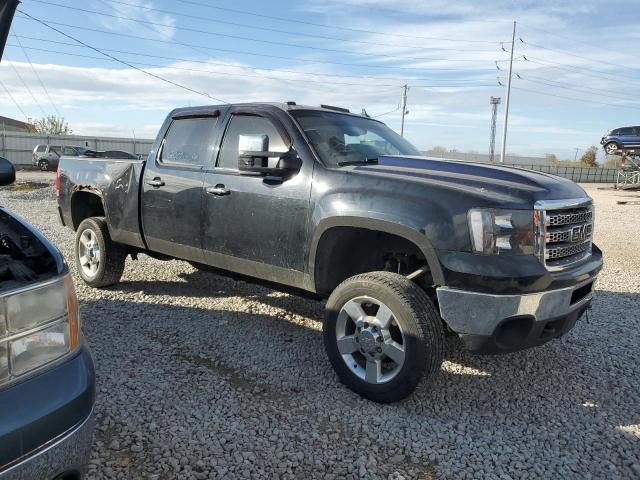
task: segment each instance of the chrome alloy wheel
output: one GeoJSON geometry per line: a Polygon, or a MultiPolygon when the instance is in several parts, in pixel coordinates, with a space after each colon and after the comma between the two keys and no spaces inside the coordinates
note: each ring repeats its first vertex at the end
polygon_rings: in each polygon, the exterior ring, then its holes
{"type": "Polygon", "coordinates": [[[336,337],[338,349],[344,361],[350,370],[357,376],[368,383],[375,384],[385,383],[393,379],[399,372],[404,364],[406,339],[392,311],[384,303],[369,296],[360,296],[347,301],[339,312],[336,327],[336,337]]]}
{"type": "Polygon", "coordinates": [[[101,257],[101,251],[96,234],[90,229],[86,229],[82,233],[78,241],[78,252],[79,262],[84,274],[90,277],[95,276],[100,265],[101,257]]]}

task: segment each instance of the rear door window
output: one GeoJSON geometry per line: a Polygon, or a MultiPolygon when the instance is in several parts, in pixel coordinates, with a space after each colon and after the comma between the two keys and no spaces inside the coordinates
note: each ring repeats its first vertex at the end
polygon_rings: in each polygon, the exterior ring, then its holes
{"type": "Polygon", "coordinates": [[[175,164],[185,166],[198,167],[202,167],[211,161],[215,149],[214,140],[217,117],[203,117],[199,118],[178,119],[173,121],[165,137],[161,155],[160,162],[164,164],[175,164]]]}
{"type": "Polygon", "coordinates": [[[77,152],[75,148],[71,147],[64,147],[63,151],[63,155],[68,156],[76,156],[77,154],[77,152]]]}

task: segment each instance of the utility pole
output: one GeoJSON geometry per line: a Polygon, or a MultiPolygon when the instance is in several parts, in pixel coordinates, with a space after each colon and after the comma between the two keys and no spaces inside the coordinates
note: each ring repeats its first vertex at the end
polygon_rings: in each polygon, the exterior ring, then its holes
{"type": "Polygon", "coordinates": [[[400,133],[402,137],[404,132],[405,115],[409,113],[407,109],[406,110],[407,100],[407,93],[409,89],[408,85],[406,83],[403,87],[403,93],[401,102],[402,116],[401,127],[401,131],[400,133]]]}
{"type": "Polygon", "coordinates": [[[492,108],[491,126],[490,141],[490,145],[489,158],[491,163],[495,162],[494,161],[495,151],[495,136],[496,130],[497,108],[501,101],[501,97],[496,97],[490,96],[490,104],[492,108]]]}
{"type": "Polygon", "coordinates": [[[509,108],[510,100],[510,96],[512,77],[512,68],[515,40],[516,24],[516,20],[513,23],[513,30],[511,47],[510,56],[509,71],[506,97],[505,108],[503,131],[501,154],[501,163],[505,162],[508,119],[509,108]]]}

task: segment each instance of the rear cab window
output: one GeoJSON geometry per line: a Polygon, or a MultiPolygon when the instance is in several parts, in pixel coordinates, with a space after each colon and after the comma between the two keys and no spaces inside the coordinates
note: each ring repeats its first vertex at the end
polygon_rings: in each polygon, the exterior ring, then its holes
{"type": "Polygon", "coordinates": [[[201,168],[212,161],[215,148],[215,128],[218,117],[209,116],[205,117],[174,119],[165,136],[159,160],[161,164],[197,168],[201,168]]]}

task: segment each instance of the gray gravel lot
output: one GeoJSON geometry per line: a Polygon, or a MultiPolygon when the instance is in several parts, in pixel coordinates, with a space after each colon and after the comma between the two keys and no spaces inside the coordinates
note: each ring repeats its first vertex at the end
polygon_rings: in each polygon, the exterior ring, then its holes
{"type": "MultiPolygon", "coordinates": [[[[323,352],[321,333],[322,304],[199,271],[182,261],[159,262],[142,255],[138,262],[128,261],[122,283],[107,290],[90,290],[75,276],[83,313],[84,328],[96,360],[98,379],[97,430],[90,472],[90,479],[319,478],[450,478],[454,479],[593,478],[640,478],[640,205],[615,205],[632,194],[588,188],[597,205],[596,241],[605,252],[606,267],[599,280],[592,311],[565,337],[537,349],[503,356],[473,356],[464,352],[456,339],[448,340],[446,361],[435,383],[399,404],[384,406],[365,401],[339,384],[323,352]]],[[[73,233],[58,224],[52,187],[29,193],[0,191],[0,203],[27,218],[60,248],[68,260],[72,261],[73,233]]],[[[53,175],[36,173],[29,178],[53,180],[53,175]]]]}

